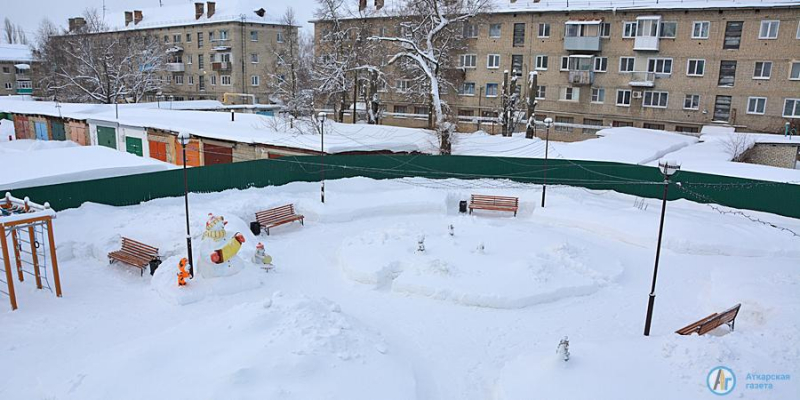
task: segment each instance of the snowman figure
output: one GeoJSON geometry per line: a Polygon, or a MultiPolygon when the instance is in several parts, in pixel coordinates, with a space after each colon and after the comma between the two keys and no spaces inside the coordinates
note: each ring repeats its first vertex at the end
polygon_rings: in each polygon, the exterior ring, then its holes
{"type": "Polygon", "coordinates": [[[253,257],[253,262],[261,267],[267,271],[270,271],[274,267],[272,264],[272,257],[265,252],[265,248],[263,243],[259,242],[256,246],[256,251],[253,257]]]}
{"type": "Polygon", "coordinates": [[[211,213],[208,214],[209,217],[206,223],[205,230],[203,234],[203,239],[209,238],[215,241],[220,241],[224,239],[226,235],[225,226],[228,223],[225,221],[223,216],[215,216],[211,213]]]}

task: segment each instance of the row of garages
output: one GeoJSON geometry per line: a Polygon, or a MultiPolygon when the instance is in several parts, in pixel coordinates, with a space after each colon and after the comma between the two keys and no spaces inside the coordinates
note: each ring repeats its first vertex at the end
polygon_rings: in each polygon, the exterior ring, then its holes
{"type": "MultiPolygon", "coordinates": [[[[162,130],[149,127],[120,124],[114,121],[88,119],[84,120],[42,115],[30,115],[15,113],[0,114],[0,118],[13,119],[17,138],[37,140],[69,140],[82,145],[95,145],[107,147],[139,156],[151,158],[178,165],[183,165],[183,156],[180,143],[177,138],[177,132],[162,130]]],[[[317,154],[313,151],[260,144],[244,143],[199,137],[193,135],[186,147],[187,166],[200,166],[268,158],[276,158],[293,155],[317,154]]]]}

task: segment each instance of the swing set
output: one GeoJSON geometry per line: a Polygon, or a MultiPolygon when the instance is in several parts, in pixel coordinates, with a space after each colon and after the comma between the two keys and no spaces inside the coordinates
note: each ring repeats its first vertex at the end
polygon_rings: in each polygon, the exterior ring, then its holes
{"type": "Polygon", "coordinates": [[[31,202],[28,198],[20,199],[12,197],[10,193],[6,193],[4,198],[0,198],[0,256],[0,265],[3,269],[3,273],[0,277],[0,283],[6,284],[7,292],[0,287],[0,293],[9,297],[12,310],[17,310],[17,302],[14,287],[14,274],[11,269],[16,268],[16,274],[19,281],[24,283],[25,275],[33,276],[38,289],[47,289],[53,291],[49,281],[47,270],[48,259],[51,265],[53,283],[57,297],[62,297],[54,240],[52,219],[56,216],[55,211],[51,209],[48,203],[41,205],[31,202]],[[12,268],[12,251],[14,263],[12,268]]]}

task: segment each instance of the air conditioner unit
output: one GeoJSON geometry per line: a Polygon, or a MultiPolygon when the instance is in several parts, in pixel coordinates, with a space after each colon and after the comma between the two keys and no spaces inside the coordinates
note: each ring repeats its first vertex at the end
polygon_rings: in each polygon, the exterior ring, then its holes
{"type": "Polygon", "coordinates": [[[642,92],[640,91],[633,91],[632,94],[632,98],[636,99],[641,98],[642,98],[642,92]]]}

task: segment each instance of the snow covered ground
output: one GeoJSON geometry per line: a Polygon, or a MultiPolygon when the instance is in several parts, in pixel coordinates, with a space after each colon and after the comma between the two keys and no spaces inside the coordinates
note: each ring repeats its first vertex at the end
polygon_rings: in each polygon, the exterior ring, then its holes
{"type": "Polygon", "coordinates": [[[178,167],[154,159],[139,157],[135,155],[100,146],[81,146],[69,141],[42,141],[26,140],[0,141],[0,168],[3,172],[0,176],[0,190],[53,184],[159,171],[178,167]]]}
{"type": "MultiPolygon", "coordinates": [[[[176,286],[177,261],[185,253],[183,198],[160,199],[127,208],[91,204],[58,213],[55,228],[64,297],[59,299],[27,282],[16,285],[20,310],[0,314],[0,399],[266,398],[271,399],[695,399],[716,398],[705,385],[709,371],[720,364],[735,371],[738,382],[733,395],[740,399],[794,399],[800,389],[800,300],[800,239],[784,231],[682,200],[669,203],[651,337],[642,336],[660,209],[658,201],[645,200],[645,207],[634,207],[634,196],[578,188],[550,187],[546,208],[539,208],[540,188],[511,182],[407,179],[378,181],[358,178],[326,182],[326,204],[319,203],[319,183],[295,183],[280,187],[190,195],[191,227],[197,248],[208,212],[225,216],[230,231],[240,231],[246,239],[241,255],[245,269],[233,276],[208,279],[198,275],[184,289],[176,286]],[[108,264],[105,254],[118,247],[122,235],[160,247],[164,262],[153,277],[126,266],[108,264]],[[304,227],[296,222],[255,238],[246,228],[255,211],[292,202],[306,218],[304,227]],[[504,213],[458,214],[457,203],[474,193],[520,196],[521,208],[517,217],[504,213]],[[706,336],[677,336],[676,328],[742,302],[734,333],[724,327],[706,336]],[[793,375],[792,380],[773,383],[773,389],[746,389],[748,373],[793,375]],[[249,261],[258,240],[274,258],[275,269],[267,274],[249,261]],[[554,351],[562,336],[570,337],[571,361],[561,362],[554,351]],[[417,252],[419,236],[424,236],[425,252],[417,252]]],[[[747,213],[800,233],[800,221],[761,213],[747,213]]]]}

